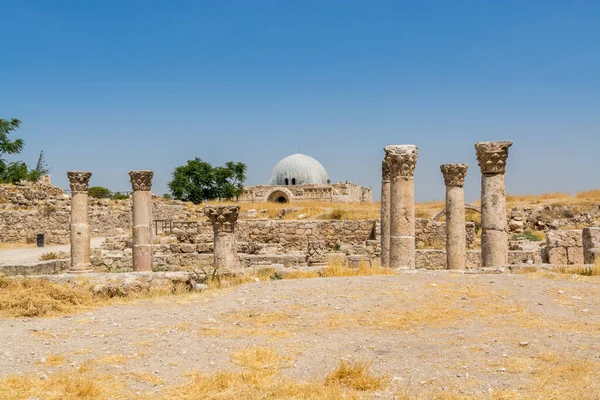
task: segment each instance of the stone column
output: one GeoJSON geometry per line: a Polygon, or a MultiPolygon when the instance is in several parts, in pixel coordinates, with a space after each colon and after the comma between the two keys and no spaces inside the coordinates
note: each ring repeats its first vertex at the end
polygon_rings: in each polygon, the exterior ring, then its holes
{"type": "Polygon", "coordinates": [[[387,154],[382,162],[381,202],[380,228],[381,250],[381,267],[389,267],[390,245],[390,168],[390,163],[387,154]]]}
{"type": "Polygon", "coordinates": [[[240,205],[220,205],[218,206],[208,206],[204,208],[204,213],[209,219],[212,225],[214,234],[214,264],[216,267],[229,268],[235,268],[239,267],[239,261],[236,248],[235,231],[236,222],[239,214],[240,205]]]}
{"type": "Polygon", "coordinates": [[[467,164],[444,164],[440,166],[444,178],[446,189],[445,215],[446,219],[446,251],[447,269],[466,269],[466,235],[465,216],[464,193],[464,181],[468,166],[467,164]]]}
{"type": "Polygon", "coordinates": [[[418,147],[414,145],[391,145],[385,147],[386,156],[390,162],[390,246],[389,267],[397,269],[415,269],[415,217],[414,194],[414,172],[418,156],[418,147]]]}
{"type": "Polygon", "coordinates": [[[71,201],[71,216],[70,235],[71,257],[71,267],[69,272],[74,273],[79,273],[92,272],[90,256],[90,238],[88,208],[88,184],[92,174],[84,171],[69,171],[67,174],[69,181],[72,194],[71,201]]]}
{"type": "Polygon", "coordinates": [[[506,201],[505,178],[506,162],[512,141],[500,141],[498,142],[479,142],[475,144],[477,156],[482,175],[481,188],[481,199],[482,241],[481,249],[483,267],[501,267],[508,264],[508,247],[506,201]]]}
{"type": "Polygon", "coordinates": [[[130,171],[129,174],[133,192],[132,199],[133,250],[133,271],[152,271],[153,262],[152,245],[152,200],[151,189],[153,172],[148,170],[137,170],[135,171],[130,171]]]}

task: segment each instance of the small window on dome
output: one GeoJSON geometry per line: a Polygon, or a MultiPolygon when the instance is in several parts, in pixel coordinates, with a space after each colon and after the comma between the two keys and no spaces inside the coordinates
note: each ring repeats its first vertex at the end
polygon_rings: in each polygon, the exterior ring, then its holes
{"type": "Polygon", "coordinates": [[[330,179],[327,179],[327,184],[330,184],[331,183],[330,179]]]}
{"type": "Polygon", "coordinates": [[[287,177],[285,180],[285,185],[289,185],[289,181],[287,177]]]}
{"type": "Polygon", "coordinates": [[[295,178],[292,178],[292,185],[296,185],[296,181],[295,178]]]}

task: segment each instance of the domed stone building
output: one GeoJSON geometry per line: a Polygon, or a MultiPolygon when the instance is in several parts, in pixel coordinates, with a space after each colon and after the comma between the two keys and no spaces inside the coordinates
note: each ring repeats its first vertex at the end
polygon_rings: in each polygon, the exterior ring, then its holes
{"type": "Polygon", "coordinates": [[[347,181],[343,183],[331,183],[328,173],[319,161],[309,156],[299,153],[283,158],[273,167],[267,185],[248,186],[244,188],[244,193],[239,197],[239,202],[264,202],[269,201],[283,203],[309,201],[356,202],[372,202],[372,188],[363,187],[347,181]]]}

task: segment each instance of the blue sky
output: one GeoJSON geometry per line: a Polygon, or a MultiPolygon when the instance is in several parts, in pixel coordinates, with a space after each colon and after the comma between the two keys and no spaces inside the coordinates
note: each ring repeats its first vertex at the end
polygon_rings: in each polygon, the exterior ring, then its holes
{"type": "Polygon", "coordinates": [[[154,169],[154,193],[164,193],[174,167],[196,156],[219,166],[230,159],[248,164],[248,184],[266,183],[271,167],[282,158],[299,150],[320,160],[334,182],[347,179],[373,188],[379,198],[382,149],[387,144],[418,144],[420,151],[415,182],[417,201],[444,199],[444,186],[439,164],[464,161],[470,165],[465,188],[468,200],[478,199],[480,177],[473,146],[476,141],[513,140],[507,174],[507,192],[514,194],[586,190],[600,187],[600,1],[483,1],[341,1],[318,0],[288,1],[131,1],[0,0],[0,118],[18,117],[24,123],[16,135],[27,141],[21,158],[34,167],[41,149],[45,151],[54,183],[67,189],[66,171],[80,169],[93,171],[91,185],[102,185],[114,190],[130,190],[127,172],[132,169],[154,169]]]}

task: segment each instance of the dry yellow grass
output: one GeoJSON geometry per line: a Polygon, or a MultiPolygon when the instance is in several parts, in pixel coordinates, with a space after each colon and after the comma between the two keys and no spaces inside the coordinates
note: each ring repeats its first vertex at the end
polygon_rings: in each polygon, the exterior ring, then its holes
{"type": "Polygon", "coordinates": [[[238,372],[220,372],[213,374],[194,373],[189,375],[190,382],[178,387],[166,389],[164,393],[166,398],[190,399],[205,399],[234,400],[241,399],[312,399],[316,400],[359,399],[364,392],[376,390],[384,386],[385,379],[371,375],[368,369],[369,363],[341,363],[335,370],[330,373],[325,381],[314,381],[304,382],[296,381],[282,375],[281,370],[287,360],[279,355],[271,349],[262,347],[250,347],[232,355],[232,361],[242,369],[238,372]]]}
{"type": "Polygon", "coordinates": [[[552,266],[551,269],[552,272],[560,274],[567,274],[571,275],[575,274],[585,276],[600,276],[600,260],[594,265],[578,265],[556,266],[552,266]]]}
{"type": "Polygon", "coordinates": [[[359,276],[396,275],[396,272],[392,269],[375,265],[371,266],[367,262],[363,261],[359,262],[358,268],[351,268],[343,261],[339,259],[334,259],[329,262],[327,267],[321,271],[320,275],[323,277],[338,277],[359,276]]]}
{"type": "Polygon", "coordinates": [[[93,303],[93,299],[89,291],[80,288],[61,285],[40,279],[11,279],[0,276],[0,312],[5,315],[12,316],[19,316],[32,317],[50,315],[54,315],[77,310],[81,310],[93,303]]]}
{"type": "Polygon", "coordinates": [[[379,389],[384,385],[385,379],[379,376],[373,376],[369,371],[372,364],[360,361],[354,361],[350,362],[342,360],[337,368],[328,375],[325,379],[325,384],[334,386],[338,385],[361,391],[371,391],[379,389]]]}
{"type": "Polygon", "coordinates": [[[43,364],[47,366],[58,366],[64,364],[66,360],[64,356],[63,355],[51,353],[51,354],[46,357],[40,361],[40,364],[43,364]]]}
{"type": "Polygon", "coordinates": [[[122,382],[113,376],[93,376],[79,372],[61,372],[61,373],[49,375],[48,379],[43,380],[36,376],[10,376],[6,378],[0,379],[0,398],[5,399],[17,399],[38,398],[46,400],[65,400],[86,399],[95,400],[113,398],[134,398],[133,394],[126,397],[123,396],[124,390],[124,386],[122,382]]]}
{"type": "Polygon", "coordinates": [[[338,258],[334,258],[329,260],[327,267],[319,271],[315,270],[294,271],[286,274],[282,277],[285,279],[298,279],[324,277],[340,277],[363,276],[374,276],[383,275],[387,276],[396,275],[396,272],[392,269],[375,265],[369,265],[369,263],[362,261],[359,263],[358,268],[352,268],[346,263],[345,259],[338,258]]]}
{"type": "Polygon", "coordinates": [[[90,289],[90,283],[83,281],[79,282],[75,285],[69,284],[60,284],[37,278],[8,278],[0,275],[0,315],[16,317],[37,317],[62,315],[81,311],[109,304],[148,298],[155,298],[172,295],[179,295],[188,292],[184,285],[178,285],[171,287],[165,287],[150,291],[129,294],[123,297],[111,298],[101,295],[93,295],[90,289]]]}

